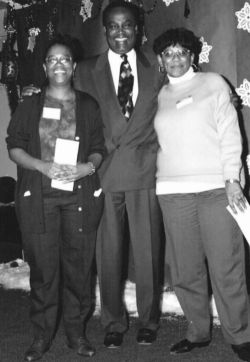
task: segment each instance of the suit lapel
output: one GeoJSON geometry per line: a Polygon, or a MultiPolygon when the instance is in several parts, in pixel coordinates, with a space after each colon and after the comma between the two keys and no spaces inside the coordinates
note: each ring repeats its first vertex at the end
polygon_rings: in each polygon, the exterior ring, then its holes
{"type": "Polygon", "coordinates": [[[126,122],[118,101],[114,86],[108,58],[107,52],[100,55],[92,71],[93,77],[98,95],[99,102],[101,106],[104,119],[104,122],[108,122],[112,128],[112,132],[118,142],[121,142],[126,139],[127,132],[133,132],[134,127],[138,126],[138,120],[140,117],[141,110],[145,108],[145,104],[150,100],[150,96],[152,92],[152,87],[154,87],[155,66],[151,65],[145,55],[139,51],[137,54],[137,67],[139,90],[138,98],[131,116],[130,120],[126,122]]]}
{"type": "Polygon", "coordinates": [[[98,97],[102,105],[110,110],[111,109],[116,111],[120,111],[120,108],[115,90],[109,63],[108,60],[107,51],[106,53],[101,54],[97,61],[95,68],[92,71],[93,77],[96,87],[98,93],[98,97]]]}
{"type": "Polygon", "coordinates": [[[102,111],[103,120],[105,124],[112,129],[112,135],[118,144],[123,134],[125,134],[128,126],[119,104],[115,90],[111,71],[110,66],[108,60],[107,52],[102,54],[101,54],[97,61],[94,69],[92,69],[92,73],[98,94],[99,103],[101,107],[102,111]]]}

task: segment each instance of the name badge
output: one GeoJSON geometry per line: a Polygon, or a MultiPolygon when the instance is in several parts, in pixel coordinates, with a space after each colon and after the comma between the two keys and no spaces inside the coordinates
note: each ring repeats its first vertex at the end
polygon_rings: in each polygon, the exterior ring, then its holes
{"type": "Polygon", "coordinates": [[[43,111],[42,117],[45,118],[51,119],[60,120],[61,113],[61,109],[45,107],[44,106],[43,111]]]}
{"type": "Polygon", "coordinates": [[[193,103],[193,99],[191,95],[188,96],[183,98],[176,102],[176,108],[179,109],[186,105],[193,103]]]}

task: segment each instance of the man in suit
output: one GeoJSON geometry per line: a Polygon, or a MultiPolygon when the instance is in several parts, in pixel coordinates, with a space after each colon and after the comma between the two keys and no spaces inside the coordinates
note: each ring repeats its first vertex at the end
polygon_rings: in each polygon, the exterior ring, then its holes
{"type": "Polygon", "coordinates": [[[153,125],[153,121],[157,106],[157,94],[163,83],[163,77],[159,72],[155,57],[147,55],[134,49],[138,31],[138,7],[129,2],[115,1],[105,8],[103,14],[103,23],[109,49],[107,52],[81,62],[77,67],[75,78],[75,88],[89,93],[97,99],[101,108],[104,134],[108,155],[99,171],[103,191],[105,195],[105,201],[104,212],[99,227],[97,241],[97,264],[101,295],[102,315],[102,324],[106,332],[104,343],[109,348],[121,346],[123,340],[123,336],[128,328],[128,322],[126,312],[122,300],[122,269],[125,216],[127,212],[130,237],[134,259],[139,327],[137,338],[138,343],[144,345],[150,344],[155,341],[159,317],[159,263],[161,236],[161,216],[155,193],[156,156],[158,148],[158,144],[153,125]],[[118,100],[120,68],[123,54],[126,54],[133,76],[132,100],[133,104],[133,110],[130,117],[124,114],[118,100]]]}

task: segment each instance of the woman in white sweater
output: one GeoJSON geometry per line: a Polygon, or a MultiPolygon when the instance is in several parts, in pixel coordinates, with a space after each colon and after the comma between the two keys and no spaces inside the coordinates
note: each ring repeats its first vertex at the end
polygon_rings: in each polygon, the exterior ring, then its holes
{"type": "Polygon", "coordinates": [[[158,99],[158,109],[155,119],[155,128],[160,146],[157,157],[156,190],[163,214],[167,243],[168,256],[173,284],[175,291],[189,324],[186,338],[171,347],[171,354],[190,352],[194,347],[206,347],[211,339],[211,330],[209,305],[207,260],[214,296],[224,336],[240,359],[250,362],[250,311],[245,276],[244,247],[243,238],[238,226],[226,208],[229,204],[234,212],[244,212],[246,202],[240,184],[242,146],[237,114],[230,100],[230,89],[221,76],[215,73],[203,73],[194,71],[202,46],[200,40],[189,30],[182,28],[168,30],[155,40],[153,48],[157,56],[161,71],[167,73],[169,81],[160,91],[158,99]]]}

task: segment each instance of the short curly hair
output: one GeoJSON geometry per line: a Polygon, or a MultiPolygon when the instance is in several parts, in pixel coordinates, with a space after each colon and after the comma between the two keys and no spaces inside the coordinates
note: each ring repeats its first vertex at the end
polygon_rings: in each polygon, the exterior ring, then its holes
{"type": "Polygon", "coordinates": [[[197,59],[202,49],[203,44],[197,36],[195,36],[193,32],[185,28],[171,28],[163,33],[154,40],[153,45],[153,50],[156,55],[160,55],[165,49],[171,46],[178,44],[182,47],[189,50],[197,59]]]}
{"type": "Polygon", "coordinates": [[[106,27],[107,23],[107,19],[109,14],[113,9],[122,8],[129,10],[134,17],[136,25],[138,25],[140,20],[140,12],[139,7],[130,2],[127,2],[123,0],[116,0],[107,5],[103,11],[102,18],[102,22],[104,27],[106,27]]]}
{"type": "Polygon", "coordinates": [[[83,49],[80,41],[76,38],[69,36],[71,35],[59,33],[55,33],[52,38],[47,45],[44,52],[43,61],[45,63],[46,58],[49,51],[54,45],[61,45],[67,47],[71,54],[72,58],[74,62],[77,62],[83,59],[83,49]]]}

